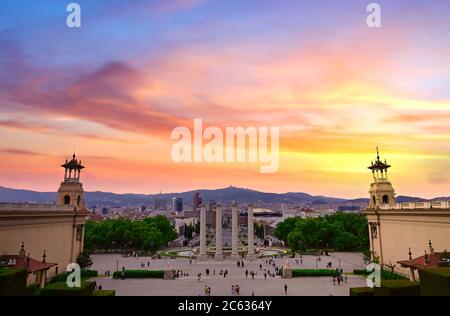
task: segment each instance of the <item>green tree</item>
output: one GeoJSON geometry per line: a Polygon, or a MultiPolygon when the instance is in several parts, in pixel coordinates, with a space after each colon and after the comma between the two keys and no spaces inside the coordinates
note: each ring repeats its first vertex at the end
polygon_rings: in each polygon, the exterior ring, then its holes
{"type": "Polygon", "coordinates": [[[87,251],[83,251],[78,257],[77,259],[77,263],[80,267],[82,269],[86,269],[90,267],[93,263],[90,257],[90,255],[87,251]]]}

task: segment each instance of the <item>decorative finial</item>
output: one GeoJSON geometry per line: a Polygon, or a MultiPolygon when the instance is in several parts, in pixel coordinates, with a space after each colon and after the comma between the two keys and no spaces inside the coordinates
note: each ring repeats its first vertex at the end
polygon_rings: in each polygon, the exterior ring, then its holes
{"type": "Polygon", "coordinates": [[[428,254],[427,253],[425,249],[425,264],[428,264],[429,262],[428,254]]]}
{"type": "Polygon", "coordinates": [[[410,247],[409,249],[409,253],[408,251],[409,259],[410,260],[412,260],[412,253],[410,247]]]}
{"type": "Polygon", "coordinates": [[[22,242],[21,246],[21,250],[19,251],[19,255],[23,257],[27,256],[26,255],[24,247],[24,242],[22,242]]]}
{"type": "Polygon", "coordinates": [[[43,258],[42,262],[45,263],[46,263],[46,251],[44,248],[43,258]]]}
{"type": "Polygon", "coordinates": [[[26,260],[26,266],[29,267],[30,261],[30,254],[29,252],[26,260]]]}
{"type": "Polygon", "coordinates": [[[377,145],[376,149],[377,153],[377,161],[380,161],[379,152],[379,148],[377,145]]]}
{"type": "Polygon", "coordinates": [[[432,243],[430,239],[429,242],[429,247],[432,248],[432,243]]]}

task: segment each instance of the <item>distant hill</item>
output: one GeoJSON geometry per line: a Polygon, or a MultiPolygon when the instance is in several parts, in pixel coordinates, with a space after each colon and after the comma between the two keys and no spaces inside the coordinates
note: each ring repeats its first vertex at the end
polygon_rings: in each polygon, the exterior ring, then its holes
{"type": "MultiPolygon", "coordinates": [[[[169,200],[173,197],[182,197],[185,203],[192,203],[192,198],[195,192],[199,192],[204,201],[212,200],[223,203],[228,203],[234,200],[240,203],[259,202],[268,203],[304,204],[317,205],[335,203],[343,203],[347,204],[356,203],[367,203],[370,201],[364,198],[356,199],[344,199],[322,196],[314,196],[300,192],[290,192],[281,194],[264,192],[243,188],[231,187],[209,190],[205,189],[195,190],[178,193],[152,194],[118,194],[98,191],[94,192],[85,192],[85,199],[88,206],[98,205],[113,206],[140,205],[151,205],[156,197],[169,200]]],[[[7,202],[54,203],[57,197],[57,192],[39,192],[27,190],[15,189],[0,187],[0,202],[7,202]]],[[[417,197],[397,196],[397,202],[404,202],[423,201],[425,200],[417,197]]],[[[445,197],[440,199],[450,199],[445,197]]]]}

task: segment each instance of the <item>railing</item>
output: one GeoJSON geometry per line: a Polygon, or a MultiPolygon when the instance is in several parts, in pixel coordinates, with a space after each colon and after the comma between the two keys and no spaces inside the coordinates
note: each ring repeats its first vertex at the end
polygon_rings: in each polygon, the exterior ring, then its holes
{"type": "Polygon", "coordinates": [[[74,206],[70,205],[43,204],[19,203],[6,203],[0,202],[0,212],[74,212],[74,206]]]}

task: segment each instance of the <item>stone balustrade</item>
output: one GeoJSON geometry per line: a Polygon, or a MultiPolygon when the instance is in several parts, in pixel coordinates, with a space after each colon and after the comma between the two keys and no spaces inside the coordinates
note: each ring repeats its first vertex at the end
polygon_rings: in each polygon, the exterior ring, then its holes
{"type": "Polygon", "coordinates": [[[393,206],[387,205],[382,205],[379,209],[386,210],[400,210],[405,209],[403,210],[422,209],[450,209],[450,201],[427,201],[423,202],[409,202],[397,203],[393,206]]]}
{"type": "Polygon", "coordinates": [[[46,204],[20,203],[8,203],[0,202],[0,212],[74,212],[74,205],[68,205],[46,204]]]}

